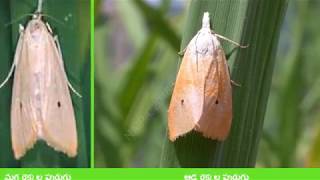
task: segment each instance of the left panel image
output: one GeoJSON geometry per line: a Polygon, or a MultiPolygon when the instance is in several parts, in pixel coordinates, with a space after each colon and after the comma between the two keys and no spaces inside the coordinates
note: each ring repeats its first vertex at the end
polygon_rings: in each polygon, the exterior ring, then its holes
{"type": "Polygon", "coordinates": [[[5,0],[0,2],[0,167],[89,167],[90,163],[90,61],[90,0],[5,0]]]}

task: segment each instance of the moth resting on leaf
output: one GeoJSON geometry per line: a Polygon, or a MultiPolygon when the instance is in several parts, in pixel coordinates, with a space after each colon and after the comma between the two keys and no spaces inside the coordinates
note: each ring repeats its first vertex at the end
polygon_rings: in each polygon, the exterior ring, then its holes
{"type": "Polygon", "coordinates": [[[11,107],[11,132],[12,146],[15,158],[19,159],[24,156],[27,150],[32,148],[38,139],[42,139],[50,146],[56,150],[66,153],[69,157],[73,157],[77,155],[77,145],[78,147],[75,116],[70,94],[68,87],[79,96],[80,96],[72,87],[67,78],[62,58],[61,50],[56,37],[53,37],[50,27],[42,21],[40,12],[33,15],[33,19],[28,22],[26,29],[20,28],[20,36],[17,45],[13,63],[9,73],[6,79],[0,86],[1,87],[6,83],[14,71],[14,76],[11,107]]]}
{"type": "Polygon", "coordinates": [[[232,90],[230,76],[225,54],[218,39],[219,38],[226,40],[240,47],[245,48],[237,43],[213,32],[210,28],[209,12],[205,12],[203,16],[202,27],[199,32],[195,35],[186,47],[180,68],[176,80],[171,100],[168,111],[168,118],[169,140],[174,141],[179,137],[193,130],[197,131],[210,139],[225,140],[229,133],[232,121],[232,90]]]}

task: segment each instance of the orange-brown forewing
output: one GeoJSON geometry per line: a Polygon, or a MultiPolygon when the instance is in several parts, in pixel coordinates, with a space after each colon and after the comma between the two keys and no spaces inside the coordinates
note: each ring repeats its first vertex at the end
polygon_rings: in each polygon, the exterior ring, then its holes
{"type": "Polygon", "coordinates": [[[229,72],[227,62],[224,53],[222,49],[217,49],[214,57],[217,64],[216,71],[219,73],[213,74],[210,72],[214,70],[209,70],[209,72],[205,82],[204,99],[203,110],[202,115],[198,123],[199,126],[196,127],[196,130],[202,133],[206,137],[213,139],[221,140],[225,140],[228,135],[231,126],[232,118],[232,90],[229,72]],[[217,78],[212,76],[217,76],[218,82],[218,92],[216,86],[212,80],[212,79],[217,78]]]}
{"type": "Polygon", "coordinates": [[[213,60],[211,55],[201,55],[195,54],[195,51],[192,40],[188,46],[178,73],[169,107],[168,114],[169,140],[174,141],[178,137],[185,134],[193,129],[197,126],[200,119],[202,117],[205,99],[204,93],[206,90],[205,85],[207,80],[211,80],[211,90],[210,95],[213,99],[217,96],[218,88],[218,72],[216,67],[218,66],[217,61],[213,60]],[[210,78],[207,78],[209,74],[210,78]]]}

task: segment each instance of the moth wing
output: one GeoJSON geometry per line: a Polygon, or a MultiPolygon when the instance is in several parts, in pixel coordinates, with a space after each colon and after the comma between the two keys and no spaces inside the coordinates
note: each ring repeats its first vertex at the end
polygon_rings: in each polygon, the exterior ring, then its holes
{"type": "Polygon", "coordinates": [[[35,123],[36,117],[37,119],[35,110],[31,104],[30,98],[32,94],[32,90],[30,87],[30,82],[28,78],[32,76],[32,68],[29,62],[28,57],[28,46],[26,41],[23,36],[24,36],[23,31],[19,38],[14,59],[15,67],[16,69],[14,75],[13,90],[12,94],[11,113],[11,130],[12,146],[15,158],[20,159],[25,154],[28,149],[32,148],[37,139],[37,128],[35,123]]]}
{"type": "MultiPolygon", "coordinates": [[[[178,137],[185,134],[193,129],[197,124],[200,119],[203,109],[204,98],[203,93],[205,80],[210,66],[215,66],[216,62],[212,61],[212,56],[206,55],[197,55],[196,48],[192,46],[191,41],[183,58],[177,77],[170,104],[169,106],[168,115],[169,138],[172,142],[178,137]]],[[[212,73],[213,77],[212,81],[217,81],[217,77],[213,76],[218,72],[214,71],[210,73],[212,73]]]]}
{"type": "Polygon", "coordinates": [[[230,80],[230,76],[228,68],[228,65],[226,60],[225,55],[222,49],[217,50],[216,62],[218,63],[216,67],[218,74],[218,92],[216,92],[216,86],[212,80],[212,75],[209,74],[207,78],[205,84],[205,91],[203,112],[202,116],[199,122],[199,127],[195,130],[202,132],[204,136],[213,139],[224,140],[228,136],[231,125],[232,119],[232,92],[230,80]],[[212,94],[216,94],[218,96],[213,96],[212,94]]]}
{"type": "Polygon", "coordinates": [[[43,137],[49,145],[57,150],[65,153],[69,156],[72,157],[76,156],[77,152],[77,136],[75,116],[71,98],[67,82],[65,71],[63,65],[61,66],[60,62],[62,62],[62,57],[59,52],[52,36],[48,33],[48,41],[46,49],[47,57],[46,64],[46,76],[44,77],[44,81],[45,85],[43,90],[44,94],[44,102],[42,106],[43,114],[43,137]]]}

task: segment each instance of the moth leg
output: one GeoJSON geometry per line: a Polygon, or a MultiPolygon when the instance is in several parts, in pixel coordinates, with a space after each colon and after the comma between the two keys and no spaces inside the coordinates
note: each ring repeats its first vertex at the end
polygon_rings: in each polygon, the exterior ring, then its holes
{"type": "Polygon", "coordinates": [[[13,63],[7,76],[3,82],[1,83],[0,88],[2,88],[8,81],[12,75],[15,67],[15,63],[13,63]]]}
{"type": "Polygon", "coordinates": [[[218,36],[217,37],[227,41],[241,48],[246,48],[250,45],[240,45],[240,44],[225,37],[221,35],[217,34],[214,33],[214,35],[218,36]]]}
{"type": "MultiPolygon", "coordinates": [[[[58,36],[54,36],[54,39],[57,45],[59,56],[60,54],[60,62],[59,62],[61,67],[62,67],[63,70],[64,68],[63,69],[62,55],[60,45],[58,38],[58,36]]],[[[69,81],[66,75],[65,75],[69,88],[71,89],[73,93],[77,95],[78,97],[82,98],[81,94],[75,90],[75,89],[69,81]]]]}
{"type": "Polygon", "coordinates": [[[8,81],[12,75],[16,66],[17,66],[19,58],[20,58],[20,54],[21,50],[22,42],[21,42],[23,38],[24,32],[24,27],[20,24],[19,23],[19,28],[20,36],[17,44],[16,53],[14,57],[14,60],[12,64],[9,72],[7,76],[4,81],[0,84],[0,88],[2,88],[8,81]]]}
{"type": "Polygon", "coordinates": [[[232,85],[239,87],[241,87],[241,85],[232,80],[230,80],[232,85]]]}
{"type": "MultiPolygon", "coordinates": [[[[231,84],[238,87],[241,87],[241,84],[234,82],[236,81],[230,80],[231,84]]],[[[228,71],[230,75],[230,69],[228,65],[228,71]]]]}
{"type": "Polygon", "coordinates": [[[46,21],[46,24],[47,28],[51,35],[52,33],[53,35],[53,32],[51,27],[46,21]]]}
{"type": "Polygon", "coordinates": [[[183,51],[178,52],[178,54],[180,57],[184,56],[184,55],[186,51],[187,47],[182,50],[183,51]]]}
{"type": "Polygon", "coordinates": [[[170,84],[170,88],[174,88],[175,84],[176,83],[172,82],[170,84]]]}
{"type": "Polygon", "coordinates": [[[20,37],[24,31],[24,29],[23,25],[19,24],[19,29],[20,37]]]}

